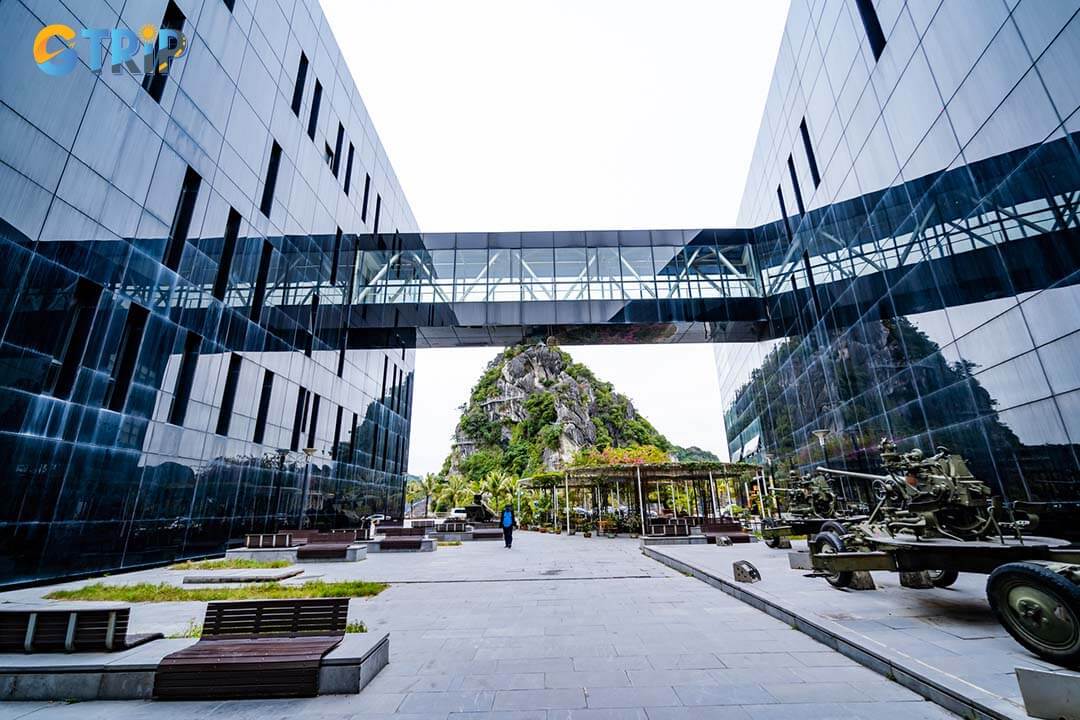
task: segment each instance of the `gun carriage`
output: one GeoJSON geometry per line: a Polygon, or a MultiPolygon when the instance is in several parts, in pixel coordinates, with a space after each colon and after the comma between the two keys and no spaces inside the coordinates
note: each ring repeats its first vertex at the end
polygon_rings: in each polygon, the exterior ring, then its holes
{"type": "Polygon", "coordinates": [[[916,450],[899,454],[892,442],[881,442],[882,476],[820,467],[820,472],[868,480],[878,500],[869,518],[848,528],[825,527],[809,542],[813,576],[823,577],[836,588],[850,587],[857,572],[880,570],[900,573],[901,584],[907,587],[947,587],[955,582],[960,572],[989,574],[985,593],[995,617],[1022,646],[1047,660],[1074,667],[1080,666],[1080,548],[1069,546],[1068,541],[1024,534],[1034,529],[1038,519],[1006,505],[970,473],[964,460],[941,446],[931,458],[916,450]]]}

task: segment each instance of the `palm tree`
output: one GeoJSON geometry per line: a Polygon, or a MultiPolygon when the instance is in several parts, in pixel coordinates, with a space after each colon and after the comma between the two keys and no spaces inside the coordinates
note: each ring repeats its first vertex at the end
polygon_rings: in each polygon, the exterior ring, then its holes
{"type": "Polygon", "coordinates": [[[471,499],[473,494],[471,485],[465,477],[460,475],[453,475],[448,478],[445,483],[441,484],[438,490],[438,501],[444,505],[451,508],[465,505],[471,499]]]}
{"type": "Polygon", "coordinates": [[[406,486],[406,500],[409,505],[411,515],[413,505],[420,497],[424,497],[420,487],[420,483],[417,481],[410,481],[406,486]]]}
{"type": "Polygon", "coordinates": [[[431,506],[431,498],[437,494],[443,482],[443,478],[433,473],[428,473],[418,481],[413,483],[418,494],[416,498],[425,497],[425,517],[429,517],[431,506]]]}
{"type": "Polygon", "coordinates": [[[482,495],[488,508],[497,514],[507,504],[512,505],[519,485],[520,479],[501,470],[491,470],[476,486],[476,491],[482,495]]]}

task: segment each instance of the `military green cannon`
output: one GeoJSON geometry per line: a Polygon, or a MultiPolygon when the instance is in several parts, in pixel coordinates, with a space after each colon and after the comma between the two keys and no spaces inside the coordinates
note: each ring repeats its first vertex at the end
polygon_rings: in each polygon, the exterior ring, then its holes
{"type": "Polygon", "coordinates": [[[867,516],[848,513],[846,501],[841,501],[833,490],[827,477],[819,472],[805,477],[792,469],[786,486],[776,487],[773,491],[778,505],[778,517],[764,519],[761,531],[762,538],[769,548],[790,547],[789,538],[793,535],[813,535],[825,529],[833,529],[842,533],[844,529],[844,523],[864,520],[867,516]]]}
{"type": "Polygon", "coordinates": [[[822,468],[822,472],[868,478],[879,501],[868,519],[844,529],[825,528],[810,540],[810,563],[816,577],[823,577],[836,588],[850,587],[858,574],[880,569],[899,573],[903,587],[947,587],[956,581],[960,572],[989,574],[986,591],[989,604],[999,622],[1024,647],[1047,660],[1071,667],[1080,666],[1080,549],[1068,547],[1066,540],[1025,535],[1034,527],[1034,519],[1005,506],[986,485],[973,477],[962,458],[941,447],[928,459],[918,450],[898,454],[893,444],[884,440],[880,448],[886,474],[878,476],[822,468]]]}

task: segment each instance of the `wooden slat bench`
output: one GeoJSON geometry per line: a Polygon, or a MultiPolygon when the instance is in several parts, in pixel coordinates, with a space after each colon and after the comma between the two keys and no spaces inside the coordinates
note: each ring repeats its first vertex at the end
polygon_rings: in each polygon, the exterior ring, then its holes
{"type": "Polygon", "coordinates": [[[402,536],[400,537],[385,537],[379,543],[379,547],[380,551],[417,551],[421,550],[423,543],[423,536],[402,536]]]}
{"type": "Polygon", "coordinates": [[[214,699],[308,697],[316,695],[319,689],[319,669],[322,658],[343,640],[347,621],[349,598],[319,598],[208,603],[201,639],[193,645],[163,658],[155,674],[153,695],[160,699],[214,699]]]}
{"type": "Polygon", "coordinates": [[[380,531],[386,538],[411,537],[423,537],[426,533],[426,529],[422,527],[381,527],[380,531]]]}
{"type": "Polygon", "coordinates": [[[297,559],[301,560],[324,559],[337,560],[346,558],[349,547],[354,544],[351,542],[310,542],[297,548],[297,559]]]}
{"type": "Polygon", "coordinates": [[[287,548],[292,546],[293,538],[290,533],[267,533],[263,534],[249,534],[245,535],[244,548],[287,548]]]}
{"type": "Polygon", "coordinates": [[[702,530],[707,538],[709,543],[715,544],[718,537],[726,537],[733,543],[747,543],[751,542],[751,536],[743,527],[739,522],[732,520],[721,520],[703,523],[702,530]]]}
{"type": "Polygon", "coordinates": [[[370,540],[371,538],[371,525],[358,528],[347,528],[333,529],[329,532],[332,534],[341,534],[350,535],[355,540],[359,541],[370,540]]]}
{"type": "Polygon", "coordinates": [[[0,609],[0,652],[48,653],[53,652],[111,652],[124,650],[164,637],[160,633],[137,635],[128,635],[127,631],[130,617],[130,607],[83,609],[0,609]]]}
{"type": "Polygon", "coordinates": [[[649,535],[669,537],[680,537],[689,536],[691,533],[689,524],[683,523],[676,523],[667,522],[663,523],[654,523],[650,525],[649,531],[649,535]]]}

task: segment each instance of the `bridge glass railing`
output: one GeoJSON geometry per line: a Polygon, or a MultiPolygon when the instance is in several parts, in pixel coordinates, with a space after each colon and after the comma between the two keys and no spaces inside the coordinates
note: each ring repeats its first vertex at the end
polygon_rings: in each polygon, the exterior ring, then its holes
{"type": "Polygon", "coordinates": [[[750,243],[724,244],[697,241],[687,245],[640,245],[593,247],[474,247],[446,249],[419,247],[390,250],[364,250],[357,266],[355,304],[485,303],[663,300],[762,297],[750,243]]]}

